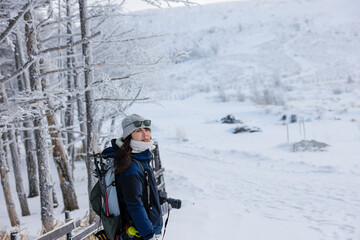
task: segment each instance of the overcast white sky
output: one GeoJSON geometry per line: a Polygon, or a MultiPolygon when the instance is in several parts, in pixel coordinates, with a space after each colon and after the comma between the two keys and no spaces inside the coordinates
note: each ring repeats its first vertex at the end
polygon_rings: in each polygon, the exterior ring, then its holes
{"type": "MultiPolygon", "coordinates": [[[[147,9],[150,8],[155,8],[141,0],[130,0],[125,2],[125,8],[130,11],[134,11],[147,9]]],[[[192,2],[194,2],[198,3],[202,5],[204,4],[208,4],[220,2],[228,2],[245,1],[243,0],[192,0],[192,2]]],[[[168,6],[164,3],[162,7],[166,7],[168,6]]],[[[172,6],[177,6],[174,4],[172,4],[172,6]]],[[[184,5],[180,5],[178,6],[182,6],[184,5]]]]}

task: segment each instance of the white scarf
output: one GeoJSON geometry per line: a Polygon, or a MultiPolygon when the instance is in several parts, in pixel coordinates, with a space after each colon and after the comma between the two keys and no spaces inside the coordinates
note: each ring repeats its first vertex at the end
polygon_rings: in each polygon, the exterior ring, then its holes
{"type": "Polygon", "coordinates": [[[130,143],[130,147],[134,150],[132,151],[138,152],[142,152],[148,149],[153,150],[154,146],[154,142],[155,141],[151,140],[148,142],[139,141],[131,140],[130,143]]]}

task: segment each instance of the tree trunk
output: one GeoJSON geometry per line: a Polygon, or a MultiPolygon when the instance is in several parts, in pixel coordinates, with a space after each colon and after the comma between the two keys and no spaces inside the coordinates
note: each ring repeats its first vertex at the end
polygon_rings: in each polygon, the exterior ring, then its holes
{"type": "MultiPolygon", "coordinates": [[[[78,93],[77,92],[76,98],[77,106],[77,110],[78,120],[80,124],[80,130],[84,135],[86,132],[86,120],[85,115],[84,100],[82,96],[78,93]]],[[[77,77],[76,75],[74,79],[75,89],[80,90],[78,75],[77,77]]],[[[85,138],[83,138],[82,142],[83,148],[82,147],[84,154],[87,148],[87,139],[85,138]]]]}
{"type": "Polygon", "coordinates": [[[50,169],[48,152],[46,138],[43,136],[47,136],[44,126],[43,120],[40,117],[34,120],[35,134],[36,146],[37,150],[38,168],[39,175],[40,189],[41,212],[41,216],[42,224],[47,232],[52,230],[54,226],[53,209],[53,188],[52,183],[50,177],[50,169]]]}
{"type": "MultiPolygon", "coordinates": [[[[50,176],[50,169],[48,152],[46,138],[47,134],[44,127],[43,119],[41,115],[41,110],[42,106],[38,106],[38,109],[36,109],[38,113],[34,120],[35,137],[37,153],[38,166],[40,189],[41,213],[41,217],[42,223],[46,231],[52,230],[54,226],[53,210],[53,206],[52,187],[50,176]]],[[[39,51],[37,47],[37,39],[34,26],[35,25],[33,16],[30,12],[26,12],[24,16],[24,20],[26,21],[26,26],[25,33],[26,31],[27,50],[29,55],[36,56],[39,51]]],[[[40,81],[35,77],[38,75],[39,71],[38,61],[35,61],[29,68],[30,86],[32,92],[41,92],[40,81]]]]}
{"type": "MultiPolygon", "coordinates": [[[[33,136],[33,132],[29,130],[25,130],[24,133],[24,142],[26,154],[26,159],[28,176],[29,186],[29,193],[28,197],[30,198],[34,197],[39,196],[39,186],[37,173],[37,169],[35,147],[35,142],[33,136]]],[[[27,121],[23,123],[24,128],[27,129],[33,128],[33,123],[27,121]]]]}
{"type": "MultiPolygon", "coordinates": [[[[24,188],[21,170],[21,166],[15,139],[15,132],[12,123],[9,127],[8,134],[7,134],[10,147],[11,157],[13,166],[16,185],[16,189],[18,196],[21,208],[22,216],[26,216],[30,215],[30,213],[27,200],[26,195],[24,188]]],[[[0,83],[0,91],[2,94],[2,101],[1,101],[4,106],[8,106],[7,94],[3,83],[0,83]]]]}
{"type": "Polygon", "coordinates": [[[16,185],[16,189],[20,203],[21,208],[22,216],[29,216],[30,212],[26,196],[26,193],[24,188],[21,170],[21,165],[17,150],[16,144],[15,141],[15,135],[14,130],[12,125],[11,128],[8,132],[8,134],[10,145],[10,149],[12,158],[12,162],[13,166],[16,185]]]}
{"type": "MultiPolygon", "coordinates": [[[[7,167],[9,165],[8,158],[9,160],[9,155],[10,151],[9,144],[3,144],[2,148],[3,152],[4,152],[4,156],[7,167]]],[[[2,137],[2,139],[3,143],[6,143],[7,141],[7,133],[5,133],[7,132],[3,133],[1,137],[2,137]]]]}
{"type": "MultiPolygon", "coordinates": [[[[88,193],[90,194],[91,190],[95,184],[95,180],[93,174],[95,167],[92,163],[89,154],[95,151],[97,143],[96,129],[94,121],[93,97],[92,94],[91,85],[93,81],[93,73],[91,68],[92,60],[92,51],[90,42],[86,42],[82,44],[82,51],[84,62],[84,71],[85,93],[86,115],[86,130],[87,135],[86,152],[86,165],[88,177],[88,193]]],[[[90,34],[89,24],[87,18],[87,0],[79,0],[80,21],[81,31],[81,38],[84,39],[89,38],[90,34]]],[[[89,207],[90,211],[89,222],[91,223],[96,220],[96,215],[91,206],[89,201],[89,207]]]]}
{"type": "MultiPolygon", "coordinates": [[[[36,160],[36,156],[34,151],[35,145],[32,132],[30,129],[33,129],[33,125],[30,121],[26,121],[23,123],[24,131],[24,140],[26,160],[28,176],[29,189],[29,193],[28,198],[39,196],[39,189],[38,184],[36,160]]],[[[24,55],[22,46],[19,40],[20,38],[19,33],[20,32],[16,31],[15,36],[15,61],[17,69],[24,65],[24,55]]],[[[18,87],[20,92],[30,89],[29,84],[29,80],[25,71],[20,78],[19,75],[18,83],[18,87]]]]}
{"type": "Polygon", "coordinates": [[[112,116],[111,121],[110,129],[110,133],[114,133],[115,131],[116,116],[112,116]]]}
{"type": "MultiPolygon", "coordinates": [[[[12,199],[12,195],[11,193],[9,181],[7,173],[9,171],[4,158],[4,153],[0,151],[0,172],[1,182],[5,199],[6,204],[9,217],[12,228],[13,227],[17,225],[20,225],[20,222],[16,212],[15,205],[12,199]]],[[[2,148],[2,139],[0,136],[0,148],[2,148]]]]}
{"type": "MultiPolygon", "coordinates": [[[[56,118],[55,114],[49,112],[46,114],[51,138],[51,142],[53,147],[53,158],[57,168],[60,184],[61,189],[63,197],[64,205],[65,210],[69,210],[71,211],[79,208],[76,195],[74,186],[69,167],[65,148],[63,143],[61,139],[61,135],[59,129],[59,125],[56,118]]],[[[51,100],[48,100],[47,103],[49,109],[53,109],[54,105],[51,100]]],[[[43,89],[45,92],[47,79],[42,81],[43,85],[43,89]]]]}
{"type": "MultiPolygon", "coordinates": [[[[82,52],[85,66],[84,71],[85,93],[86,115],[87,136],[86,157],[86,163],[88,178],[88,193],[89,195],[95,183],[95,180],[93,174],[94,168],[95,168],[90,159],[89,154],[96,150],[97,140],[96,132],[96,128],[94,122],[93,98],[92,94],[91,85],[93,81],[93,73],[91,68],[92,60],[92,51],[90,42],[86,42],[82,44],[82,52]]],[[[87,39],[90,35],[89,24],[87,18],[87,0],[79,0],[80,23],[81,25],[81,35],[82,39],[87,39]]],[[[91,223],[95,221],[96,215],[93,211],[89,201],[89,222],[91,223]]]]}
{"type": "MultiPolygon", "coordinates": [[[[46,103],[48,110],[46,114],[52,146],[53,159],[57,168],[58,175],[63,198],[64,206],[64,210],[68,210],[71,211],[79,208],[76,195],[72,177],[70,172],[66,150],[64,144],[62,140],[62,135],[59,129],[60,129],[55,113],[52,109],[55,109],[53,101],[49,98],[46,103]]],[[[45,94],[49,83],[47,76],[41,78],[42,90],[45,94]]],[[[40,60],[40,75],[46,71],[46,66],[45,62],[42,57],[40,60]]],[[[37,42],[40,43],[41,41],[40,37],[41,36],[37,35],[37,42]]],[[[56,196],[53,195],[53,199],[55,200],[56,196]]],[[[41,44],[39,44],[39,49],[41,49],[41,44]]]]}
{"type": "MultiPolygon", "coordinates": [[[[71,167],[74,168],[75,148],[73,143],[75,139],[75,137],[72,131],[74,123],[74,109],[73,98],[69,95],[67,99],[67,104],[65,114],[65,125],[67,130],[70,130],[67,134],[68,154],[71,160],[71,167]]],[[[71,45],[73,44],[73,37],[71,17],[71,6],[69,0],[66,0],[66,8],[67,26],[68,44],[71,45]]],[[[69,94],[73,89],[73,70],[68,70],[67,77],[67,87],[69,94]]],[[[71,69],[72,65],[72,60],[74,52],[72,47],[67,48],[67,59],[66,63],[68,69],[71,69]]]]}
{"type": "Polygon", "coordinates": [[[57,208],[59,204],[58,203],[57,197],[53,181],[51,177],[50,178],[52,189],[52,193],[53,203],[53,207],[56,208],[57,208]]]}

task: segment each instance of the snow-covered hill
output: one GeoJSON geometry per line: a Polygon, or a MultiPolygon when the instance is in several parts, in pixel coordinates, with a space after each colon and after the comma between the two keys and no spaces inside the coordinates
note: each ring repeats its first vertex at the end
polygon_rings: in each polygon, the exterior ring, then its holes
{"type": "MultiPolygon", "coordinates": [[[[269,1],[245,1],[179,8],[143,11],[121,18],[121,23],[113,22],[129,29],[135,28],[146,37],[156,33],[159,37],[138,42],[144,45],[151,44],[150,52],[160,55],[185,51],[189,57],[174,58],[172,62],[162,64],[160,69],[147,79],[143,94],[156,100],[158,104],[136,104],[128,111],[139,113],[153,120],[153,136],[159,141],[161,157],[166,171],[166,182],[169,196],[183,200],[183,209],[172,211],[165,239],[178,240],[191,239],[301,240],[360,239],[360,97],[360,3],[355,0],[308,0],[288,1],[273,0],[269,1]],[[292,152],[292,145],[304,139],[317,141],[331,145],[325,151],[309,152],[292,152]],[[244,125],[261,128],[261,132],[232,134],[235,127],[244,125]],[[231,113],[244,124],[221,124],[220,119],[231,113]],[[279,119],[283,116],[292,114],[298,117],[298,122],[287,124],[279,119]]],[[[83,217],[88,206],[85,176],[85,164],[78,162],[76,182],[81,209],[72,213],[74,217],[83,217]]],[[[32,240],[40,229],[39,199],[30,199],[33,214],[29,217],[21,217],[22,228],[32,240]]],[[[10,230],[5,208],[0,208],[0,224],[10,230]]],[[[60,206],[56,211],[59,221],[63,219],[60,206]]],[[[0,195],[0,205],[4,206],[4,197],[0,195]]]]}

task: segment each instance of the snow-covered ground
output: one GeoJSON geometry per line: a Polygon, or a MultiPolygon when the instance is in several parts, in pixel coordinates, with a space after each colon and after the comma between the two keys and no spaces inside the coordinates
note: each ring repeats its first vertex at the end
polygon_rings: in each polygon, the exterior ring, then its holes
{"type": "MultiPolygon", "coordinates": [[[[172,213],[168,230],[168,239],[319,239],[360,239],[360,192],[357,186],[360,182],[359,143],[359,134],[358,123],[331,121],[315,121],[306,123],[308,138],[324,141],[331,145],[327,152],[291,152],[286,138],[286,126],[280,124],[279,115],[266,113],[263,109],[248,103],[230,102],[225,103],[215,102],[207,93],[184,100],[163,102],[163,106],[137,106],[136,111],[152,117],[154,124],[154,135],[159,139],[162,159],[166,168],[166,181],[169,194],[184,200],[184,209],[172,213]],[[241,119],[245,124],[260,127],[263,132],[233,134],[234,125],[222,124],[217,120],[231,112],[237,119],[241,119]],[[331,130],[342,127],[343,131],[331,130]]],[[[289,128],[292,142],[302,140],[298,124],[291,124],[289,128]]]]}
{"type": "MultiPolygon", "coordinates": [[[[162,33],[161,41],[154,41],[152,51],[169,54],[175,48],[187,51],[190,57],[175,60],[162,68],[162,72],[146,86],[144,94],[152,97],[157,103],[137,104],[130,109],[128,113],[138,113],[153,120],[153,135],[159,142],[161,158],[166,171],[166,186],[170,197],[183,199],[182,209],[172,211],[165,239],[239,239],[260,240],[264,239],[305,240],[319,239],[360,240],[360,17],[360,3],[354,0],[320,0],[280,1],[275,0],[225,3],[187,8],[180,8],[144,11],[125,19],[126,26],[136,26],[140,32],[162,33]],[[330,145],[325,151],[309,152],[291,152],[292,145],[304,139],[318,141],[330,145]],[[234,127],[244,125],[261,128],[261,132],[232,134],[234,127]],[[244,124],[222,124],[220,119],[231,113],[244,124]],[[279,119],[284,115],[296,114],[299,121],[287,125],[279,119]]],[[[84,163],[77,163],[76,187],[81,208],[72,213],[73,217],[84,217],[88,206],[84,163]]],[[[22,232],[29,234],[32,240],[40,230],[39,198],[30,199],[32,216],[20,218],[22,232]]],[[[0,225],[5,229],[10,230],[6,207],[1,207],[0,212],[0,225]]],[[[57,218],[62,221],[61,205],[56,211],[57,218]]],[[[0,205],[5,206],[3,196],[0,192],[0,205]]]]}

